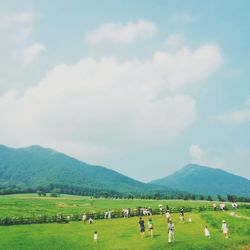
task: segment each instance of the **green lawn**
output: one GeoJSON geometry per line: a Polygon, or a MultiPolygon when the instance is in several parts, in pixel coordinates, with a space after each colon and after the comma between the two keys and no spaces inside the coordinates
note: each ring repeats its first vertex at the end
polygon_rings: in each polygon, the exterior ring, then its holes
{"type": "MultiPolygon", "coordinates": [[[[0,250],[33,250],[54,249],[52,250],[77,249],[153,249],[157,250],[162,249],[219,249],[244,249],[245,246],[250,244],[249,232],[250,226],[250,221],[246,221],[230,217],[228,213],[212,212],[206,213],[195,213],[189,214],[192,218],[193,222],[191,224],[187,223],[179,223],[179,219],[177,214],[173,215],[173,219],[175,224],[175,231],[176,243],[167,244],[167,231],[165,217],[158,215],[153,217],[155,227],[153,239],[146,234],[145,238],[141,239],[138,230],[138,218],[125,218],[106,220],[100,220],[96,221],[91,225],[80,222],[71,222],[68,224],[43,224],[0,227],[0,235],[2,235],[0,242],[0,250]],[[225,240],[220,230],[220,224],[222,219],[227,219],[230,232],[230,238],[225,240]],[[211,233],[211,239],[205,238],[203,231],[205,225],[208,225],[211,233]],[[94,244],[92,239],[94,231],[98,231],[99,237],[98,243],[94,244]]],[[[147,216],[143,219],[147,221],[147,216]]]]}
{"type": "Polygon", "coordinates": [[[168,201],[150,200],[142,200],[138,199],[131,200],[123,199],[119,200],[105,199],[92,199],[88,197],[65,195],[61,195],[61,197],[54,198],[50,197],[39,197],[35,194],[20,194],[16,195],[4,195],[0,196],[0,217],[13,216],[24,216],[45,215],[54,215],[59,213],[70,214],[79,214],[83,211],[88,212],[96,211],[94,212],[103,211],[106,209],[117,209],[121,210],[128,207],[132,208],[136,208],[139,206],[144,207],[158,208],[159,204],[167,205],[170,207],[182,207],[180,206],[192,207],[207,206],[211,205],[211,202],[205,201],[184,201],[178,200],[176,201],[172,200],[168,201]]]}
{"type": "MultiPolygon", "coordinates": [[[[147,236],[142,240],[138,230],[138,217],[105,220],[95,220],[93,225],[85,224],[82,222],[71,222],[68,224],[40,224],[8,226],[0,226],[0,250],[61,250],[96,249],[100,250],[107,249],[133,249],[137,250],[144,249],[156,250],[167,249],[200,249],[204,250],[215,249],[250,249],[250,230],[249,209],[240,209],[235,211],[236,216],[232,215],[232,210],[225,212],[215,211],[210,211],[186,213],[186,219],[191,216],[193,223],[179,223],[179,214],[173,214],[176,242],[168,245],[167,238],[167,226],[165,216],[155,215],[153,217],[155,227],[154,232],[154,238],[147,236]],[[229,229],[229,239],[224,239],[221,230],[221,221],[226,219],[229,229]],[[211,234],[211,239],[204,238],[204,228],[207,224],[211,234]],[[98,231],[99,239],[97,244],[93,244],[93,235],[94,231],[98,231]]],[[[83,211],[103,211],[107,208],[110,209],[135,208],[139,206],[144,206],[153,208],[157,208],[159,204],[168,205],[171,207],[195,207],[211,205],[211,202],[195,201],[173,201],[133,200],[92,199],[87,197],[64,195],[58,198],[40,197],[34,194],[10,195],[0,197],[0,217],[9,216],[26,216],[42,214],[53,215],[60,212],[65,214],[70,213],[80,213],[83,211]]],[[[144,217],[146,223],[149,217],[144,217]]]]}

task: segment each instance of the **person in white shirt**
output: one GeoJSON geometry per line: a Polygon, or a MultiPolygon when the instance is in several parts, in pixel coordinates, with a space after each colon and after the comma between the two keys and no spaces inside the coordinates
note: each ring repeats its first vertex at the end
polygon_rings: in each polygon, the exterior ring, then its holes
{"type": "Polygon", "coordinates": [[[221,203],[220,206],[221,211],[224,211],[225,209],[225,203],[221,203]]]}
{"type": "Polygon", "coordinates": [[[89,224],[92,224],[93,222],[93,220],[90,216],[89,218],[89,224]]]}
{"type": "Polygon", "coordinates": [[[217,207],[216,203],[213,203],[213,208],[215,212],[217,208],[217,207]]]}
{"type": "Polygon", "coordinates": [[[208,228],[206,224],[204,231],[205,237],[208,237],[206,238],[210,239],[210,233],[208,228]]]}
{"type": "Polygon", "coordinates": [[[225,239],[228,239],[228,228],[226,223],[224,219],[222,222],[222,229],[225,239]]]}
{"type": "Polygon", "coordinates": [[[112,211],[110,209],[108,212],[108,219],[111,219],[112,215],[112,211]]]}
{"type": "Polygon", "coordinates": [[[95,242],[96,244],[98,239],[98,235],[97,231],[95,231],[93,237],[94,244],[95,242]]]}
{"type": "Polygon", "coordinates": [[[169,210],[167,210],[165,216],[166,214],[167,223],[169,223],[170,218],[171,220],[171,215],[169,210]]]}
{"type": "Polygon", "coordinates": [[[104,218],[107,219],[108,217],[108,211],[105,211],[104,218]]]}
{"type": "Polygon", "coordinates": [[[174,224],[173,224],[171,219],[170,218],[168,225],[168,243],[170,243],[174,241],[174,224]]]}
{"type": "Polygon", "coordinates": [[[82,215],[82,219],[85,225],[87,218],[87,217],[85,213],[82,215]]]}
{"type": "Polygon", "coordinates": [[[235,206],[235,203],[233,201],[232,203],[232,207],[234,210],[235,206]]]}

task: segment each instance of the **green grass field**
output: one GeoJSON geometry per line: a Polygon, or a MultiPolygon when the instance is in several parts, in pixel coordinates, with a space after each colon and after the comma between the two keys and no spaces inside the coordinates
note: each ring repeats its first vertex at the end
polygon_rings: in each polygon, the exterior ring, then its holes
{"type": "MultiPolygon", "coordinates": [[[[0,236],[1,234],[0,247],[1,250],[50,250],[83,249],[87,250],[92,249],[153,249],[157,250],[162,249],[219,249],[250,249],[250,222],[249,211],[246,209],[236,210],[236,215],[243,216],[245,218],[232,216],[232,211],[222,212],[218,211],[186,213],[185,218],[192,217],[192,223],[179,223],[179,214],[172,215],[175,226],[175,234],[176,242],[169,244],[167,241],[167,225],[165,216],[157,215],[153,215],[154,227],[154,238],[149,237],[146,230],[145,238],[141,239],[138,228],[138,217],[104,220],[95,220],[93,224],[85,224],[81,221],[77,222],[71,222],[67,224],[41,224],[9,226],[0,226],[0,236]],[[221,229],[221,221],[226,219],[229,229],[229,239],[224,239],[221,229]],[[204,238],[204,228],[207,224],[211,233],[211,239],[204,238]],[[93,241],[93,235],[94,231],[98,231],[99,238],[97,245],[93,241]]],[[[1,197],[1,213],[14,215],[16,212],[30,214],[40,212],[55,213],[61,207],[64,212],[81,211],[84,209],[93,209],[118,208],[138,206],[158,206],[159,203],[171,206],[187,205],[198,206],[204,202],[173,201],[117,200],[100,199],[94,200],[85,197],[63,196],[60,198],[38,198],[33,195],[11,195],[1,197]]],[[[146,223],[149,217],[144,217],[146,223]]]]}
{"type": "Polygon", "coordinates": [[[133,199],[135,200],[119,199],[115,200],[109,199],[92,199],[89,197],[76,196],[68,195],[62,195],[56,198],[48,197],[39,197],[35,194],[20,194],[16,195],[2,195],[0,199],[0,217],[11,216],[20,216],[47,215],[54,215],[58,213],[70,214],[79,213],[83,211],[88,212],[93,212],[103,211],[106,209],[119,209],[121,210],[128,207],[132,208],[136,208],[139,206],[144,207],[158,208],[159,204],[167,205],[170,207],[179,207],[183,206],[190,207],[211,206],[212,203],[207,201],[193,201],[171,200],[167,201],[155,200],[147,200],[133,199]]]}

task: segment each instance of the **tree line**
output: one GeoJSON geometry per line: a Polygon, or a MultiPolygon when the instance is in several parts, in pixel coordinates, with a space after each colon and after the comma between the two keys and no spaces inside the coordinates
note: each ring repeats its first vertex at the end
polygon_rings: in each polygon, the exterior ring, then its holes
{"type": "Polygon", "coordinates": [[[128,192],[124,191],[123,193],[112,190],[106,189],[101,189],[85,187],[81,187],[61,184],[50,184],[45,186],[29,187],[18,185],[0,186],[0,195],[14,194],[31,193],[36,193],[40,196],[47,196],[47,194],[51,196],[56,197],[61,194],[66,194],[84,196],[91,196],[95,198],[101,198],[99,197],[118,199],[143,199],[166,200],[176,199],[187,200],[203,200],[210,201],[217,200],[223,202],[223,201],[238,202],[250,202],[250,197],[245,197],[233,195],[230,194],[226,196],[219,195],[215,196],[213,195],[195,194],[176,192],[171,193],[162,191],[163,190],[141,193],[143,192],[128,192]]]}

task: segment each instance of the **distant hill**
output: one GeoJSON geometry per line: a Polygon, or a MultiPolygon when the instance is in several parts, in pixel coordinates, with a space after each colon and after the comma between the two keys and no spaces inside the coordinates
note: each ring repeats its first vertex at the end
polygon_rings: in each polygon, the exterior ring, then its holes
{"type": "Polygon", "coordinates": [[[112,190],[123,193],[136,192],[145,193],[151,191],[162,190],[172,192],[165,187],[159,187],[140,182],[104,167],[87,164],[64,154],[50,149],[37,146],[33,146],[25,148],[11,148],[1,145],[0,146],[0,183],[2,186],[9,185],[19,185],[29,187],[47,186],[51,184],[69,185],[77,187],[92,188],[107,190],[112,190]]]}
{"type": "Polygon", "coordinates": [[[217,195],[217,194],[224,195],[229,195],[227,194],[242,196],[250,196],[250,180],[236,175],[232,174],[220,169],[207,167],[194,164],[189,164],[173,174],[169,176],[150,182],[152,184],[162,185],[163,186],[170,187],[177,190],[183,190],[187,192],[198,194],[217,195]]]}

